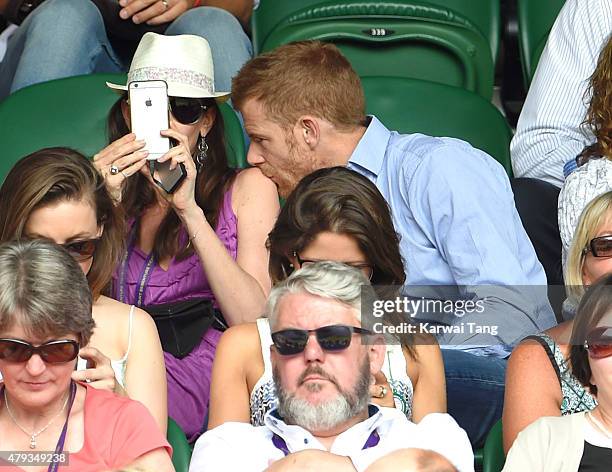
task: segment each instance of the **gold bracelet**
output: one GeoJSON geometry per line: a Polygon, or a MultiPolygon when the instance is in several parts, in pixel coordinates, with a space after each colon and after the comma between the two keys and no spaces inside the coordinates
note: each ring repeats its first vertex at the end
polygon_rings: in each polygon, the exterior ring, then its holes
{"type": "Polygon", "coordinates": [[[200,231],[195,231],[192,237],[191,235],[188,240],[188,245],[187,243],[186,249],[187,249],[192,245],[192,241],[194,241],[197,236],[199,232],[200,231]]]}

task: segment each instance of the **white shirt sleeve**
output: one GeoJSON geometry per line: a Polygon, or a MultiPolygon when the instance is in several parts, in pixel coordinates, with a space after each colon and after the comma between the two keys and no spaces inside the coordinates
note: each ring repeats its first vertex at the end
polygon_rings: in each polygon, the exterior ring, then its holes
{"type": "Polygon", "coordinates": [[[408,422],[394,422],[387,428],[381,427],[379,431],[381,438],[379,444],[375,447],[363,450],[351,455],[350,457],[357,471],[363,471],[376,460],[396,450],[407,448],[416,448],[434,451],[440,454],[450,461],[460,472],[474,472],[474,460],[471,446],[466,432],[458,426],[454,419],[449,414],[433,413],[423,418],[420,423],[416,424],[408,422]]]}
{"type": "Polygon", "coordinates": [[[587,110],[588,100],[584,98],[588,85],[588,79],[595,69],[599,53],[612,30],[612,2],[608,0],[567,0],[552,28],[545,48],[540,59],[518,122],[516,133],[511,143],[511,152],[514,175],[518,177],[530,177],[542,179],[560,187],[563,182],[563,165],[577,156],[585,146],[595,141],[592,133],[581,126],[587,110]]]}
{"type": "Polygon", "coordinates": [[[190,462],[189,472],[220,471],[260,472],[267,469],[271,460],[276,460],[284,457],[282,452],[274,448],[270,439],[264,432],[264,428],[256,428],[246,423],[225,423],[203,434],[196,442],[190,462]]]}

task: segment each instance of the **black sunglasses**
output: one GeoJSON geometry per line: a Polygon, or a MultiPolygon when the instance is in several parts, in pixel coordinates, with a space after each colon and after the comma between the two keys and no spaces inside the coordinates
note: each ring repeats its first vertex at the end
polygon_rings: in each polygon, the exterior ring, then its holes
{"type": "MultiPolygon", "coordinates": [[[[368,280],[370,280],[373,274],[373,270],[372,266],[366,263],[358,262],[347,262],[339,261],[349,266],[357,269],[361,271],[368,280]]],[[[302,259],[297,251],[294,251],[293,254],[300,266],[302,267],[316,263],[322,260],[308,259],[302,259]]]]}
{"type": "Polygon", "coordinates": [[[287,329],[275,332],[271,335],[273,343],[277,351],[282,355],[294,355],[303,352],[308,342],[310,333],[315,333],[318,342],[322,349],[326,351],[339,351],[348,348],[351,342],[353,334],[372,335],[371,331],[358,327],[342,325],[330,325],[311,330],[291,329],[287,329]]]}
{"type": "Polygon", "coordinates": [[[82,262],[92,258],[97,248],[100,238],[95,238],[93,239],[75,241],[67,243],[61,244],[61,245],[73,258],[79,262],[82,262]]]}
{"type": "Polygon", "coordinates": [[[189,125],[196,123],[202,116],[208,108],[207,106],[203,104],[201,100],[197,98],[173,97],[168,97],[170,110],[175,119],[182,124],[189,125]]]}
{"type": "Polygon", "coordinates": [[[54,364],[65,363],[73,360],[77,357],[79,350],[79,342],[72,340],[61,340],[53,341],[37,346],[21,340],[2,338],[0,341],[0,359],[10,362],[20,363],[28,361],[34,354],[38,354],[44,362],[54,364]]]}
{"type": "Polygon", "coordinates": [[[612,257],[612,235],[608,235],[604,236],[598,237],[592,239],[589,244],[584,250],[585,254],[589,252],[595,257],[612,257]]]}

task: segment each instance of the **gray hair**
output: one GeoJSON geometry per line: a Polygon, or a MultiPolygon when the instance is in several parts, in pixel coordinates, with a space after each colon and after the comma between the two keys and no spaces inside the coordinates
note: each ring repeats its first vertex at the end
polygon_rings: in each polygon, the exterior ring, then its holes
{"type": "Polygon", "coordinates": [[[82,346],[88,343],[95,325],[92,316],[92,295],[84,273],[78,263],[61,247],[53,243],[40,240],[10,242],[0,245],[0,328],[7,329],[18,323],[30,334],[38,337],[76,334],[82,346]]]}
{"type": "Polygon", "coordinates": [[[271,290],[266,307],[266,315],[269,319],[269,323],[272,330],[276,327],[278,316],[278,304],[283,297],[289,294],[306,293],[321,297],[335,300],[352,308],[358,321],[361,321],[361,285],[370,285],[369,281],[359,270],[342,263],[329,261],[323,261],[307,265],[291,274],[287,279],[277,285],[271,290]]]}

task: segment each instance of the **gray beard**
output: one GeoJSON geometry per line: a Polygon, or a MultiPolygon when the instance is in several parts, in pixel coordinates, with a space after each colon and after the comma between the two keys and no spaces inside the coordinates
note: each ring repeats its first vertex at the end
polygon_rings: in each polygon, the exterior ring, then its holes
{"type": "MultiPolygon", "coordinates": [[[[338,391],[338,395],[333,399],[318,405],[313,405],[306,400],[297,398],[293,394],[288,394],[281,384],[277,369],[272,372],[278,397],[278,410],[285,423],[297,425],[311,432],[320,431],[326,431],[334,428],[356,416],[366,409],[370,398],[369,392],[370,376],[370,362],[366,354],[360,367],[359,376],[352,391],[348,392],[341,389],[336,379],[331,376],[317,365],[307,368],[298,380],[298,387],[307,375],[315,374],[323,376],[332,382],[338,391]]],[[[322,386],[317,383],[310,383],[307,388],[313,393],[321,390],[322,386]]]]}

